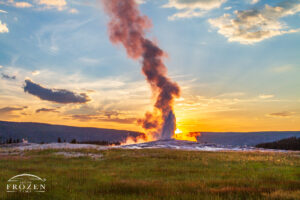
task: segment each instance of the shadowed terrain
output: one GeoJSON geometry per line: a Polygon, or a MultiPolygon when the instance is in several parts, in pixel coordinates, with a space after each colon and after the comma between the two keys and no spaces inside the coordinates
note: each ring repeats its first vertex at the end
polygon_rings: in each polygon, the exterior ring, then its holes
{"type": "MultiPolygon", "coordinates": [[[[128,136],[135,138],[142,135],[142,133],[130,131],[122,130],[105,129],[99,128],[77,127],[58,125],[54,125],[38,123],[10,122],[0,121],[0,141],[4,142],[9,138],[22,140],[23,138],[33,143],[38,143],[45,142],[43,143],[57,142],[59,137],[62,141],[70,142],[74,139],[79,142],[84,142],[88,141],[91,143],[94,141],[118,142],[125,141],[128,136]]],[[[249,132],[245,133],[239,132],[201,132],[200,136],[197,137],[199,143],[213,143],[223,145],[244,146],[242,145],[254,146],[261,143],[272,142],[286,138],[293,137],[300,137],[300,131],[283,131],[281,132],[249,132]]]]}
{"type": "Polygon", "coordinates": [[[0,121],[0,140],[4,141],[10,138],[20,140],[25,139],[33,143],[39,143],[43,142],[47,143],[52,142],[57,142],[58,138],[61,138],[62,141],[70,142],[74,139],[80,142],[85,141],[102,141],[113,142],[124,141],[129,136],[136,137],[142,135],[142,133],[135,132],[131,131],[96,128],[80,127],[76,127],[59,125],[41,124],[43,123],[10,122],[0,121]]]}

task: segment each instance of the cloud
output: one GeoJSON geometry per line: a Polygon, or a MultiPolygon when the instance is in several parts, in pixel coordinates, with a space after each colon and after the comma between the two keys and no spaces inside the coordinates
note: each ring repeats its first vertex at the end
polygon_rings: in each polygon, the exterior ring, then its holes
{"type": "Polygon", "coordinates": [[[251,0],[250,4],[255,4],[259,2],[261,0],[251,0]]]}
{"type": "Polygon", "coordinates": [[[281,73],[289,71],[293,69],[293,67],[289,65],[283,65],[285,66],[281,66],[272,68],[272,71],[277,73],[281,73]]]}
{"type": "Polygon", "coordinates": [[[282,18],[288,16],[293,15],[300,12],[300,3],[291,0],[282,2],[274,7],[270,6],[266,4],[263,8],[259,10],[255,9],[240,11],[234,11],[234,17],[230,14],[225,14],[218,18],[208,20],[210,24],[218,29],[218,33],[225,36],[229,42],[238,42],[242,44],[251,44],[255,43],[260,42],[266,39],[285,34],[299,32],[300,29],[289,29],[287,25],[279,20],[282,18]]]}
{"type": "Polygon", "coordinates": [[[14,5],[15,7],[22,8],[28,8],[33,6],[33,5],[27,2],[15,2],[14,5]]]}
{"type": "MultiPolygon", "coordinates": [[[[32,2],[30,3],[26,1],[20,1],[16,2],[13,0],[8,0],[3,2],[0,1],[0,4],[3,4],[7,6],[11,6],[19,8],[27,8],[34,7],[36,11],[37,10],[42,11],[40,10],[55,9],[61,11],[65,10],[69,12],[70,13],[74,14],[78,13],[78,10],[74,8],[68,8],[67,5],[67,1],[65,0],[32,0],[32,2]]],[[[0,9],[0,13],[3,11],[3,13],[7,13],[6,11],[1,10],[0,9]]],[[[82,5],[84,5],[83,3],[82,5]]]]}
{"type": "Polygon", "coordinates": [[[22,112],[24,110],[28,107],[26,106],[22,106],[24,107],[18,106],[10,106],[6,107],[0,108],[0,118],[1,118],[5,120],[12,118],[16,118],[20,117],[20,113],[22,115],[26,113],[22,112]]]}
{"type": "Polygon", "coordinates": [[[40,71],[36,70],[34,72],[33,70],[31,74],[34,76],[36,76],[40,74],[40,71]]]}
{"type": "Polygon", "coordinates": [[[95,121],[108,122],[112,122],[124,124],[131,124],[136,122],[138,120],[135,118],[123,118],[115,117],[113,118],[105,116],[97,115],[79,114],[75,115],[72,115],[71,118],[76,120],[83,121],[95,121]]]}
{"type": "Polygon", "coordinates": [[[258,98],[263,99],[269,99],[274,97],[274,95],[272,94],[263,94],[258,96],[260,97],[258,98]]]}
{"type": "Polygon", "coordinates": [[[72,8],[70,10],[69,8],[69,13],[76,14],[80,11],[76,10],[78,9],[72,8]]]}
{"type": "Polygon", "coordinates": [[[137,114],[132,115],[132,113],[128,112],[129,111],[124,112],[116,110],[105,110],[105,106],[97,107],[91,107],[87,105],[83,105],[78,108],[70,110],[65,110],[67,111],[63,113],[67,116],[67,119],[69,119],[81,121],[85,122],[86,121],[108,122],[111,122],[125,124],[131,124],[136,123],[137,119],[133,117],[131,117],[136,115],[137,114]]]}
{"type": "Polygon", "coordinates": [[[9,6],[13,6],[19,8],[26,8],[33,7],[33,6],[32,4],[28,2],[22,1],[15,2],[14,0],[9,0],[5,2],[0,2],[2,4],[9,6]]]}
{"type": "Polygon", "coordinates": [[[60,112],[55,109],[49,108],[39,108],[41,109],[37,109],[36,112],[36,113],[45,112],[51,112],[58,113],[60,112]]]}
{"type": "Polygon", "coordinates": [[[7,11],[3,10],[0,9],[0,13],[9,13],[7,11]]]}
{"type": "Polygon", "coordinates": [[[136,0],[134,1],[138,4],[142,4],[146,3],[147,0],[136,0]]]}
{"type": "Polygon", "coordinates": [[[173,15],[169,17],[169,20],[174,20],[180,18],[188,18],[199,17],[203,16],[206,12],[213,9],[218,8],[224,3],[227,1],[225,0],[169,0],[169,2],[162,7],[167,8],[174,8],[180,11],[178,11],[178,12],[173,15]]]}
{"type": "Polygon", "coordinates": [[[8,33],[9,31],[9,30],[6,24],[1,22],[1,19],[0,21],[0,33],[8,33]]]}
{"type": "Polygon", "coordinates": [[[16,76],[10,76],[6,74],[2,73],[2,78],[4,79],[11,80],[15,80],[16,78],[16,76]]]}
{"type": "Polygon", "coordinates": [[[79,61],[85,64],[90,65],[95,65],[100,63],[100,60],[98,59],[86,57],[82,57],[78,59],[79,61]]]}
{"type": "Polygon", "coordinates": [[[291,112],[285,111],[283,112],[271,113],[266,116],[274,117],[277,117],[286,118],[290,117],[295,113],[291,112]]]}
{"type": "Polygon", "coordinates": [[[24,107],[6,107],[0,108],[0,114],[9,114],[15,111],[21,111],[27,108],[27,106],[22,106],[24,107]]]}
{"type": "Polygon", "coordinates": [[[49,89],[42,86],[33,82],[30,80],[25,80],[24,92],[27,92],[31,94],[40,98],[40,99],[58,103],[68,104],[69,103],[86,103],[91,100],[88,97],[85,93],[77,94],[73,92],[63,89],[49,89]]]}
{"type": "Polygon", "coordinates": [[[219,97],[238,97],[243,96],[246,94],[242,92],[232,92],[230,93],[224,93],[220,95],[217,96],[219,97]]]}
{"type": "Polygon", "coordinates": [[[51,9],[53,8],[59,10],[59,11],[64,10],[67,4],[68,3],[64,0],[38,0],[38,4],[41,5],[45,6],[46,8],[51,9]]]}

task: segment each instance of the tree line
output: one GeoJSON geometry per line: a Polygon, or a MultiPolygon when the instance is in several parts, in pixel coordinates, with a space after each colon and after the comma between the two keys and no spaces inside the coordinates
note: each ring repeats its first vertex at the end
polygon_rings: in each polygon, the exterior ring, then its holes
{"type": "Polygon", "coordinates": [[[284,139],[277,141],[274,142],[264,143],[256,145],[256,147],[260,148],[273,149],[290,150],[300,150],[300,136],[299,138],[295,137],[291,137],[291,138],[284,139]]]}

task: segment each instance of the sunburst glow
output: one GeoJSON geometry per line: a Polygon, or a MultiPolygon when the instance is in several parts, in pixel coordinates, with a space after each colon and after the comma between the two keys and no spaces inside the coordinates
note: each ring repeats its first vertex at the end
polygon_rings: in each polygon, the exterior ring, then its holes
{"type": "Polygon", "coordinates": [[[202,134],[199,132],[183,132],[179,129],[178,128],[175,130],[174,139],[178,140],[182,140],[189,141],[197,142],[197,136],[199,136],[202,134]]]}
{"type": "Polygon", "coordinates": [[[175,134],[181,134],[183,132],[181,130],[177,128],[175,131],[175,134]]]}

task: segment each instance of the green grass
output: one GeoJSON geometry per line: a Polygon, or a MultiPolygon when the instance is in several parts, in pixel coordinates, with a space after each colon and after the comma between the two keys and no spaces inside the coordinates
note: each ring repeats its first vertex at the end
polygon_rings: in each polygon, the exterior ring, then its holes
{"type": "Polygon", "coordinates": [[[100,160],[94,160],[88,157],[74,158],[65,158],[54,154],[55,150],[37,151],[30,151],[21,156],[0,156],[0,199],[9,200],[18,199],[34,199],[65,200],[76,199],[85,200],[89,199],[128,200],[140,199],[144,200],[169,199],[185,199],[189,200],[198,199],[279,199],[300,199],[300,153],[270,153],[248,152],[203,152],[154,149],[152,150],[108,150],[104,151],[84,150],[79,151],[104,154],[100,160]],[[20,173],[31,173],[46,179],[46,192],[41,194],[33,193],[26,194],[22,193],[6,193],[6,183],[9,178],[20,173]]]}

